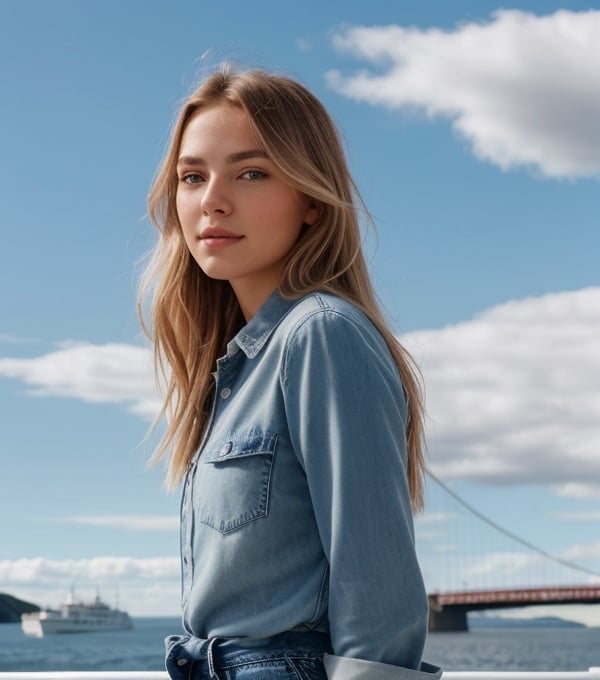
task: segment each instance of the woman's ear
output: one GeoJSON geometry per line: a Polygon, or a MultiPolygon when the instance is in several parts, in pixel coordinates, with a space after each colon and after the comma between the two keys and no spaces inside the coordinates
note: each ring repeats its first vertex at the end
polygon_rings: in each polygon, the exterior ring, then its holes
{"type": "Polygon", "coordinates": [[[303,224],[311,226],[318,220],[322,213],[322,206],[318,203],[311,199],[308,204],[307,210],[304,217],[303,224]]]}

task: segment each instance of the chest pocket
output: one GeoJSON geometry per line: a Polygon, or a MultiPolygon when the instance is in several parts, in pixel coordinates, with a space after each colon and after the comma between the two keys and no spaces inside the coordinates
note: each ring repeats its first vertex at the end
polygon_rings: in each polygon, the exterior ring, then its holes
{"type": "Polygon", "coordinates": [[[241,433],[237,432],[228,439],[216,442],[210,442],[200,456],[194,482],[194,501],[200,509],[198,516],[201,522],[223,533],[227,533],[266,516],[268,512],[270,480],[277,438],[275,433],[252,430],[241,433]]]}

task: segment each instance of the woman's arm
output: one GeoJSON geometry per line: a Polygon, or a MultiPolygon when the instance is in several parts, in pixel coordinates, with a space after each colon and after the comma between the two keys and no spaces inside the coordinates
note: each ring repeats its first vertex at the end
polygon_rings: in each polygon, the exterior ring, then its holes
{"type": "Polygon", "coordinates": [[[292,443],[306,474],[320,536],[330,567],[329,590],[329,620],[334,655],[346,659],[329,658],[331,677],[367,677],[359,675],[349,676],[348,659],[358,659],[410,669],[420,669],[428,619],[427,598],[414,548],[413,526],[406,472],[406,403],[398,371],[380,334],[365,317],[351,308],[349,314],[330,308],[313,313],[294,330],[289,340],[284,365],[283,380],[284,396],[292,443]]]}

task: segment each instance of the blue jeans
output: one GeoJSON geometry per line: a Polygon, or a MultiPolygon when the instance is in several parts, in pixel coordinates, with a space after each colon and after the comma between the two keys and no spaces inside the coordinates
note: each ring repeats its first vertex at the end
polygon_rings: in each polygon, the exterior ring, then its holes
{"type": "Polygon", "coordinates": [[[321,633],[310,631],[308,632],[288,632],[263,640],[229,640],[221,638],[206,640],[195,638],[191,636],[170,636],[165,642],[167,651],[166,660],[166,668],[172,680],[327,680],[322,659],[324,652],[332,652],[328,635],[321,633]]]}

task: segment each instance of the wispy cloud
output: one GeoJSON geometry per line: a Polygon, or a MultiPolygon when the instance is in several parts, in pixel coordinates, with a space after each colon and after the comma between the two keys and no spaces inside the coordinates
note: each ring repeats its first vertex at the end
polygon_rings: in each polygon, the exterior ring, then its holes
{"type": "Polygon", "coordinates": [[[408,334],[402,339],[423,369],[427,395],[430,464],[433,472],[445,480],[464,479],[498,485],[531,484],[551,486],[566,496],[574,483],[600,492],[600,396],[598,390],[600,373],[600,287],[510,302],[487,310],[475,319],[445,328],[408,334]]]}
{"type": "Polygon", "coordinates": [[[179,518],[175,516],[147,516],[127,515],[117,516],[107,515],[105,516],[76,516],[58,519],[57,521],[76,524],[129,531],[139,531],[146,532],[177,531],[179,524],[179,518]]]}
{"type": "Polygon", "coordinates": [[[339,50],[366,62],[369,67],[347,77],[335,70],[327,73],[328,84],[340,93],[353,99],[394,109],[421,110],[431,117],[443,117],[451,120],[455,129],[468,140],[475,155],[504,169],[520,166],[532,167],[544,175],[555,178],[600,176],[600,69],[600,11],[575,12],[562,10],[547,16],[537,16],[523,11],[505,10],[494,13],[488,23],[465,23],[450,31],[435,29],[422,30],[395,25],[369,27],[357,26],[338,31],[333,38],[333,45],[339,50]]]}
{"type": "Polygon", "coordinates": [[[456,514],[449,512],[428,512],[426,511],[415,516],[415,539],[418,544],[430,544],[431,548],[438,552],[442,549],[454,550],[457,547],[453,545],[448,548],[446,533],[448,526],[451,522],[456,520],[456,514]]]}
{"type": "Polygon", "coordinates": [[[103,345],[69,343],[63,343],[58,350],[42,356],[31,358],[0,358],[0,376],[18,379],[31,386],[31,393],[40,396],[56,396],[76,398],[91,402],[109,402],[126,404],[131,411],[145,417],[153,417],[158,411],[158,400],[150,351],[146,348],[124,344],[111,343],[103,345]]]}
{"type": "Polygon", "coordinates": [[[600,488],[597,484],[581,482],[566,482],[560,486],[557,490],[559,496],[573,499],[584,500],[600,498],[600,488]]]}
{"type": "Polygon", "coordinates": [[[38,341],[34,338],[26,338],[6,333],[0,333],[0,343],[7,344],[16,344],[20,345],[25,344],[38,341]]]}
{"type": "Polygon", "coordinates": [[[174,557],[135,558],[128,557],[99,556],[87,559],[52,560],[44,557],[26,558],[11,560],[0,560],[0,582],[11,584],[22,583],[50,583],[60,580],[67,579],[70,583],[76,580],[89,582],[140,579],[167,580],[179,577],[179,559],[174,557]]]}
{"type": "Polygon", "coordinates": [[[110,556],[101,556],[88,559],[51,560],[43,557],[8,560],[0,560],[0,581],[2,587],[16,596],[43,606],[58,606],[74,583],[77,597],[84,599],[93,598],[98,590],[104,599],[110,602],[118,589],[120,605],[136,615],[179,615],[180,574],[179,557],[138,558],[110,556]]]}
{"type": "Polygon", "coordinates": [[[437,523],[445,523],[450,521],[454,519],[455,515],[453,513],[443,512],[424,512],[417,515],[415,519],[416,524],[421,525],[437,523]]]}
{"type": "Polygon", "coordinates": [[[600,521],[600,510],[596,510],[594,511],[584,511],[560,512],[552,513],[551,517],[556,519],[568,521],[581,521],[586,522],[591,521],[596,522],[600,521]]]}
{"type": "Polygon", "coordinates": [[[515,583],[532,564],[537,564],[539,559],[536,555],[532,554],[509,552],[498,552],[494,553],[490,553],[475,560],[464,567],[464,578],[470,582],[477,583],[480,578],[490,575],[497,579],[497,583],[515,583]]]}
{"type": "MultiPolygon", "coordinates": [[[[597,564],[600,557],[600,541],[592,544],[579,544],[569,547],[564,553],[564,558],[571,560],[581,560],[590,558],[594,558],[594,562],[597,564]]],[[[599,578],[595,578],[593,582],[598,582],[599,578]]]]}

